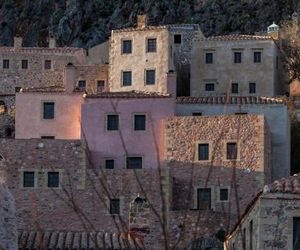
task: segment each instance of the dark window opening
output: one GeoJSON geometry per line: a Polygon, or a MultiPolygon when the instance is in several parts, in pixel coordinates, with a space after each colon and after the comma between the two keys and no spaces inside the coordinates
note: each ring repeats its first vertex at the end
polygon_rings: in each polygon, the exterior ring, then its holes
{"type": "Polygon", "coordinates": [[[7,137],[11,137],[13,133],[13,129],[10,127],[6,127],[5,130],[5,136],[7,137]]]}
{"type": "Polygon", "coordinates": [[[28,60],[22,60],[21,64],[21,68],[24,69],[28,69],[28,60]]]}
{"type": "Polygon", "coordinates": [[[54,102],[44,102],[43,105],[43,119],[54,119],[54,112],[55,106],[54,102]]]}
{"type": "Polygon", "coordinates": [[[253,250],[253,222],[251,219],[249,227],[249,235],[250,233],[249,237],[250,239],[249,242],[250,240],[249,246],[250,250],[253,250]]]}
{"type": "Polygon", "coordinates": [[[110,214],[120,214],[120,199],[110,199],[110,214]]]}
{"type": "Polygon", "coordinates": [[[8,59],[4,59],[3,62],[3,69],[9,69],[9,60],[8,59]]]}
{"type": "Polygon", "coordinates": [[[211,189],[209,188],[202,188],[197,190],[198,200],[198,209],[204,210],[211,209],[211,189]]]}
{"type": "Polygon", "coordinates": [[[155,70],[146,70],[146,78],[145,76],[146,80],[146,85],[154,85],[155,83],[155,70]]]}
{"type": "Polygon", "coordinates": [[[19,93],[21,91],[21,87],[15,87],[15,93],[19,93]]]}
{"type": "Polygon", "coordinates": [[[81,91],[85,91],[86,89],[86,81],[84,80],[79,80],[78,83],[78,89],[81,91]]]}
{"type": "Polygon", "coordinates": [[[237,143],[227,143],[227,153],[226,151],[227,159],[230,160],[237,159],[237,151],[238,153],[237,149],[238,151],[237,147],[237,143]]]}
{"type": "Polygon", "coordinates": [[[32,171],[27,171],[23,172],[23,187],[35,187],[35,173],[32,171]]]}
{"type": "Polygon", "coordinates": [[[296,250],[300,249],[300,217],[294,217],[293,220],[293,249],[296,250]]]}
{"type": "Polygon", "coordinates": [[[220,188],[220,198],[219,196],[220,200],[221,201],[228,201],[229,197],[229,193],[227,188],[220,188]]]}
{"type": "Polygon", "coordinates": [[[156,39],[154,38],[151,38],[147,39],[147,52],[156,52],[156,39]]]}
{"type": "Polygon", "coordinates": [[[208,83],[206,84],[205,85],[205,91],[214,91],[215,89],[215,84],[213,83],[208,83]]]}
{"type": "Polygon", "coordinates": [[[145,131],[146,129],[146,115],[134,115],[134,130],[139,131],[145,131]]]}
{"type": "Polygon", "coordinates": [[[199,161],[204,160],[209,160],[209,144],[207,143],[203,144],[198,144],[198,159],[199,161]]]}
{"type": "Polygon", "coordinates": [[[115,114],[111,114],[113,115],[107,115],[107,130],[110,131],[115,131],[119,129],[119,115],[115,114]]]}
{"type": "Polygon", "coordinates": [[[124,54],[128,54],[132,53],[132,40],[123,40],[122,43],[122,53],[124,54]]]}
{"type": "Polygon", "coordinates": [[[243,250],[246,250],[246,228],[243,229],[242,238],[242,242],[243,250]]]}
{"type": "Polygon", "coordinates": [[[181,38],[182,38],[181,34],[175,34],[174,37],[174,44],[181,44],[181,38]]]}
{"type": "Polygon", "coordinates": [[[212,64],[213,62],[213,53],[209,52],[211,53],[206,53],[205,56],[205,60],[206,64],[212,64]]]}
{"type": "Polygon", "coordinates": [[[55,136],[41,136],[41,139],[47,139],[51,140],[55,139],[55,136]]]}
{"type": "Polygon", "coordinates": [[[192,116],[202,116],[202,112],[194,112],[193,111],[192,116]]]}
{"type": "Polygon", "coordinates": [[[245,112],[235,112],[235,115],[247,115],[249,113],[245,112]]]}
{"type": "Polygon", "coordinates": [[[233,91],[230,91],[234,94],[237,94],[239,92],[238,89],[238,83],[232,83],[232,87],[231,90],[233,91]]]}
{"type": "Polygon", "coordinates": [[[108,169],[114,169],[114,160],[112,159],[108,159],[106,160],[105,161],[105,168],[108,169]]]}
{"type": "Polygon", "coordinates": [[[254,52],[254,63],[260,63],[261,61],[261,52],[254,52]]]}
{"type": "Polygon", "coordinates": [[[44,69],[48,70],[51,69],[52,65],[51,60],[45,60],[44,69]]]}
{"type": "Polygon", "coordinates": [[[141,169],[142,167],[142,157],[127,157],[126,161],[127,169],[141,169]]]}
{"type": "Polygon", "coordinates": [[[242,53],[240,52],[234,52],[234,63],[241,63],[242,61],[242,53]]]}
{"type": "Polygon", "coordinates": [[[131,86],[132,84],[132,72],[130,71],[126,71],[122,72],[122,85],[125,86],[131,86]]]}
{"type": "Polygon", "coordinates": [[[103,80],[98,80],[97,83],[97,92],[103,92],[105,89],[105,81],[103,80]]]}
{"type": "Polygon", "coordinates": [[[52,188],[59,187],[59,172],[48,172],[48,187],[52,188]]]}
{"type": "Polygon", "coordinates": [[[249,84],[249,93],[251,94],[255,94],[256,92],[256,83],[252,83],[254,82],[250,83],[249,84]]]}

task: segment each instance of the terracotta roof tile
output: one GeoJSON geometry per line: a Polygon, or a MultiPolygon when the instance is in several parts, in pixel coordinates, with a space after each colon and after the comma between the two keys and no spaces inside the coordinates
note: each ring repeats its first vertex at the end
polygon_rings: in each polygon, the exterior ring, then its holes
{"type": "Polygon", "coordinates": [[[246,35],[234,34],[230,34],[232,35],[229,35],[213,36],[202,39],[205,41],[227,41],[244,40],[273,40],[271,36],[259,35],[246,35]]]}
{"type": "Polygon", "coordinates": [[[283,193],[300,194],[300,175],[298,174],[295,175],[287,177],[285,177],[275,181],[269,185],[267,185],[264,189],[264,193],[283,193]]]}
{"type": "Polygon", "coordinates": [[[132,90],[134,91],[122,92],[104,92],[96,94],[88,94],[87,93],[86,98],[164,98],[171,97],[171,95],[157,92],[150,92],[140,91],[132,90]]]}
{"type": "Polygon", "coordinates": [[[285,102],[284,101],[278,98],[269,97],[257,96],[232,96],[228,97],[224,96],[205,96],[203,97],[178,97],[176,100],[177,104],[282,104],[285,102]]]}
{"type": "Polygon", "coordinates": [[[135,238],[131,237],[124,233],[119,233],[87,232],[48,231],[45,232],[29,231],[19,231],[18,234],[18,249],[22,250],[29,249],[39,249],[41,248],[46,250],[55,249],[91,250],[97,249],[102,249],[144,249],[142,240],[139,238],[135,238]]]}
{"type": "Polygon", "coordinates": [[[65,92],[65,88],[62,86],[58,85],[54,85],[52,86],[36,87],[27,88],[21,89],[21,92],[27,93],[27,92],[31,93],[36,92],[48,92],[52,93],[61,92],[65,92]]]}
{"type": "Polygon", "coordinates": [[[19,49],[16,49],[13,47],[0,46],[0,53],[39,53],[48,54],[46,53],[53,54],[73,54],[78,51],[82,50],[81,48],[69,47],[59,47],[55,48],[39,47],[23,47],[19,49]]]}

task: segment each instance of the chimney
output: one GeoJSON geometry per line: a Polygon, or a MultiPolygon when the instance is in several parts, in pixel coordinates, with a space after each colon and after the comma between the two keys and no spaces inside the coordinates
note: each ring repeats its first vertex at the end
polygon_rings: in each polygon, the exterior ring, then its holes
{"type": "Polygon", "coordinates": [[[143,14],[145,15],[138,15],[137,18],[137,28],[143,28],[147,27],[147,15],[143,14]]]}
{"type": "Polygon", "coordinates": [[[177,90],[177,76],[176,72],[172,71],[174,70],[169,70],[169,72],[167,74],[167,93],[171,94],[172,96],[176,98],[177,90]]]}
{"type": "Polygon", "coordinates": [[[49,41],[49,48],[56,48],[56,41],[54,37],[50,36],[49,41]]]}
{"type": "Polygon", "coordinates": [[[66,91],[66,93],[72,93],[74,90],[75,85],[76,81],[76,68],[72,63],[68,63],[65,67],[64,72],[64,83],[66,91]]]}
{"type": "Polygon", "coordinates": [[[14,39],[14,50],[17,50],[22,48],[22,37],[18,36],[15,36],[14,39]]]}

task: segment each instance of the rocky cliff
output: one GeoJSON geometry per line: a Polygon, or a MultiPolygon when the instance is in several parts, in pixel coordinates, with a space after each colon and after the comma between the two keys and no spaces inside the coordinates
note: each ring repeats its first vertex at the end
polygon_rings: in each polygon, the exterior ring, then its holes
{"type": "Polygon", "coordinates": [[[132,26],[135,22],[137,13],[148,13],[150,24],[195,23],[199,23],[205,35],[213,35],[236,32],[249,33],[263,30],[274,21],[280,23],[291,15],[297,7],[300,7],[299,0],[185,0],[0,0],[0,45],[11,45],[15,34],[23,35],[26,46],[45,45],[49,32],[57,39],[60,45],[90,47],[107,39],[111,29],[132,26]]]}

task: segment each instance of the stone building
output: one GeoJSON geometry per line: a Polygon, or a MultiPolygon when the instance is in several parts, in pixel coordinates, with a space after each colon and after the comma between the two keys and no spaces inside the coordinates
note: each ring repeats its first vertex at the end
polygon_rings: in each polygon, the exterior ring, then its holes
{"type": "Polygon", "coordinates": [[[112,31],[110,41],[109,63],[110,63],[109,75],[110,91],[124,91],[139,90],[166,93],[170,93],[167,89],[166,82],[168,72],[173,71],[177,71],[178,79],[182,81],[177,83],[178,94],[185,94],[184,91],[189,88],[189,78],[184,77],[184,74],[189,75],[189,69],[193,37],[204,37],[198,25],[187,25],[147,26],[147,15],[138,16],[137,27],[112,31]]]}
{"type": "Polygon", "coordinates": [[[177,116],[197,116],[201,115],[208,116],[215,116],[227,114],[249,114],[264,115],[268,123],[270,130],[272,140],[271,144],[272,152],[272,181],[290,175],[291,145],[290,146],[291,135],[290,122],[287,104],[286,102],[278,98],[256,97],[246,96],[248,97],[233,97],[217,96],[215,97],[185,97],[177,98],[176,113],[177,116]]]}
{"type": "Polygon", "coordinates": [[[195,40],[192,54],[191,67],[191,96],[212,96],[229,94],[235,96],[246,96],[250,95],[257,96],[275,96],[285,93],[285,89],[281,81],[281,67],[279,49],[276,41],[279,31],[270,25],[268,35],[230,35],[210,37],[195,40]]]}
{"type": "Polygon", "coordinates": [[[188,242],[198,237],[202,237],[204,242],[230,229],[245,208],[255,195],[271,178],[271,138],[267,123],[263,115],[222,115],[224,116],[184,117],[175,117],[166,119],[166,143],[165,152],[167,164],[170,172],[171,185],[170,198],[171,196],[170,219],[169,223],[173,237],[172,242],[176,242],[180,249],[186,247],[188,242]]]}
{"type": "Polygon", "coordinates": [[[272,249],[284,249],[295,250],[300,248],[300,204],[299,200],[300,188],[300,179],[298,174],[293,176],[287,177],[275,181],[271,184],[264,187],[263,191],[258,194],[249,205],[238,223],[233,230],[227,237],[225,244],[225,250],[244,249],[263,249],[267,250],[272,249]]]}

